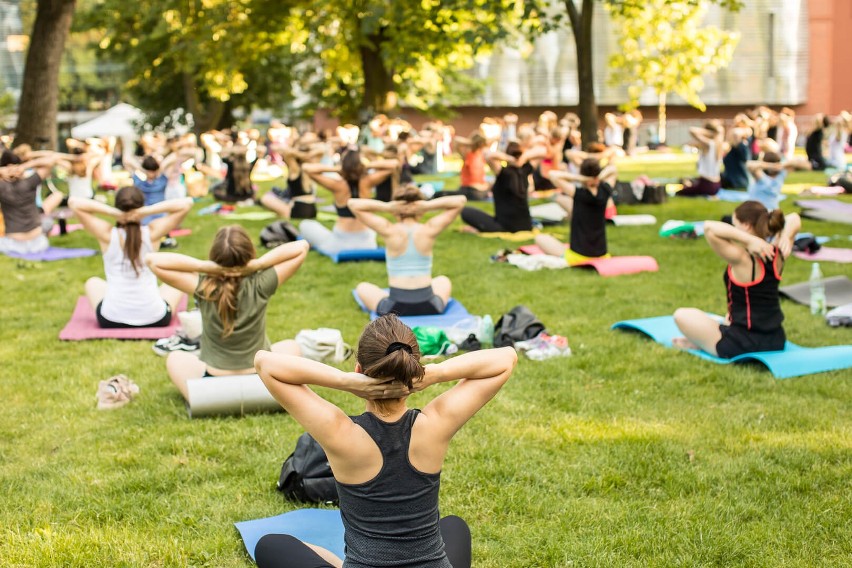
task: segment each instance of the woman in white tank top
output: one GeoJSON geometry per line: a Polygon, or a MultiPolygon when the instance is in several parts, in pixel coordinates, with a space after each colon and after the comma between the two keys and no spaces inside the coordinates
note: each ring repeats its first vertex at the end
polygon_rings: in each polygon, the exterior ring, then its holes
{"type": "Polygon", "coordinates": [[[71,197],[68,203],[88,232],[95,236],[103,253],[105,278],[93,277],[86,282],[86,294],[101,327],[156,327],[167,326],[176,307],[183,294],[174,288],[165,285],[158,287],[156,278],[144,262],[145,254],[159,249],[160,240],[171,230],[178,226],[191,208],[193,202],[191,198],[163,202],[150,206],[144,206],[144,196],[138,188],[132,186],[123,188],[116,193],[116,208],[91,199],[71,197]],[[143,227],[139,222],[146,216],[161,213],[168,214],[143,227]],[[116,219],[115,227],[95,214],[110,216],[116,219]]]}
{"type": "Polygon", "coordinates": [[[721,169],[723,129],[720,125],[714,122],[709,122],[702,128],[690,127],[690,134],[692,138],[690,144],[698,148],[699,152],[697,167],[698,178],[683,180],[683,189],[676,195],[683,196],[711,196],[716,195],[721,187],[721,169]]]}

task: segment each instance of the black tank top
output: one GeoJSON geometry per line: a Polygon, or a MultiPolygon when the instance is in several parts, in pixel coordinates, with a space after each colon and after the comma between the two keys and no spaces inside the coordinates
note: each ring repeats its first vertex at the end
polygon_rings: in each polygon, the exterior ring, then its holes
{"type": "Polygon", "coordinates": [[[346,549],[345,568],[365,568],[379,566],[403,566],[413,568],[452,568],[446,556],[439,526],[438,498],[440,483],[440,473],[430,474],[419,472],[407,461],[412,427],[420,411],[411,408],[397,422],[385,423],[369,412],[351,418],[366,431],[382,451],[383,465],[378,475],[370,481],[360,484],[337,484],[346,549]]]}
{"type": "MultiPolygon", "coordinates": [[[[342,206],[342,207],[335,204],[335,208],[339,217],[354,218],[355,216],[351,211],[346,205],[342,206]]],[[[359,198],[359,181],[346,180],[349,187],[350,193],[350,197],[355,198],[359,198]]]]}
{"type": "Polygon", "coordinates": [[[778,289],[783,267],[783,258],[777,247],[774,259],[768,262],[752,257],[752,281],[748,283],[737,282],[732,273],[730,264],[724,274],[724,281],[727,289],[728,309],[731,319],[731,325],[741,327],[751,331],[766,333],[775,332],[780,329],[784,318],[781,308],[778,289]]]}
{"type": "Polygon", "coordinates": [[[294,178],[288,178],[287,183],[288,190],[291,197],[296,197],[306,195],[308,194],[305,190],[303,180],[301,173],[300,175],[294,178]]]}

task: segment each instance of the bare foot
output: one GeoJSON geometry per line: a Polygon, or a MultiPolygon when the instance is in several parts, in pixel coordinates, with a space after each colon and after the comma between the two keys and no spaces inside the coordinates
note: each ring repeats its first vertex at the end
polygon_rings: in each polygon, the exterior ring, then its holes
{"type": "Polygon", "coordinates": [[[478,234],[479,232],[478,230],[473,227],[469,225],[462,225],[459,230],[460,232],[465,233],[474,234],[478,234]]]}
{"type": "Polygon", "coordinates": [[[699,347],[685,337],[677,337],[672,340],[672,345],[676,348],[684,350],[700,350],[700,347],[699,347]]]}

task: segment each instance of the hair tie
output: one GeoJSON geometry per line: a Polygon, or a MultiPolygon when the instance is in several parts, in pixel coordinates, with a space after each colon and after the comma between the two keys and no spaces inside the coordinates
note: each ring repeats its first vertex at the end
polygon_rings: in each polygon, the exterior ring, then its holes
{"type": "Polygon", "coordinates": [[[399,350],[405,350],[407,353],[412,354],[412,348],[408,344],[400,342],[392,342],[388,347],[386,351],[386,356],[390,354],[399,350]]]}

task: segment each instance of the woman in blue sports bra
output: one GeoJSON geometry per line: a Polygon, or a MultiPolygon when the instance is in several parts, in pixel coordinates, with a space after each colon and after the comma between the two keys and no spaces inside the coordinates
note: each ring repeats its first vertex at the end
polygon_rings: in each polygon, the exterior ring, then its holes
{"type": "Polygon", "coordinates": [[[350,146],[342,152],[340,166],[329,166],[318,163],[304,163],[301,170],[317,183],[332,192],[334,205],[339,216],[331,231],[317,221],[308,219],[301,222],[299,226],[302,236],[314,248],[320,249],[326,253],[334,253],[344,250],[377,248],[375,233],[354,216],[348,205],[349,199],[371,196],[373,188],[389,176],[398,165],[398,160],[382,160],[364,164],[358,146],[350,146]],[[339,174],[332,178],[331,173],[339,174]]]}
{"type": "Polygon", "coordinates": [[[435,239],[460,213],[466,202],[466,197],[459,195],[442,197],[425,202],[416,185],[408,183],[390,203],[369,199],[353,199],[349,201],[349,207],[359,221],[383,237],[387,248],[386,263],[390,288],[388,292],[374,284],[363,282],[356,287],[356,293],[367,308],[380,314],[395,313],[400,316],[417,315],[431,315],[443,313],[451,293],[451,281],[445,276],[432,277],[432,253],[435,239]],[[423,214],[432,211],[442,211],[424,223],[418,221],[423,214]],[[398,222],[392,222],[376,214],[381,212],[394,214],[398,222]]]}

